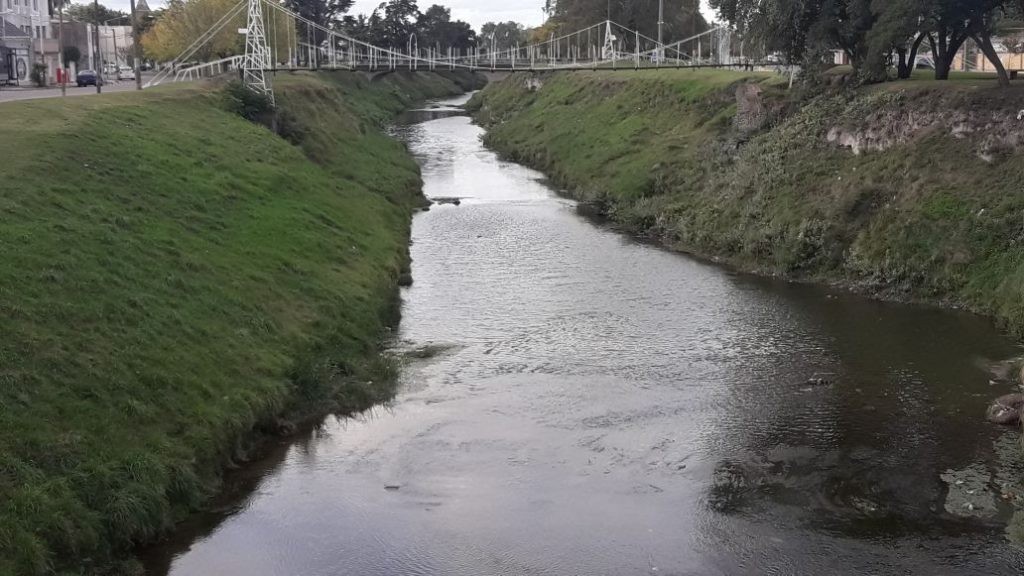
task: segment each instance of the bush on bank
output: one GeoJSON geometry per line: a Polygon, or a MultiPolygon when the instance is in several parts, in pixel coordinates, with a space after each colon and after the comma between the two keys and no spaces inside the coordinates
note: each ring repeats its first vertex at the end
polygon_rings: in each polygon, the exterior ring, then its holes
{"type": "Polygon", "coordinates": [[[471,104],[478,120],[489,127],[487,143],[506,156],[543,170],[578,199],[594,203],[619,226],[683,251],[726,261],[742,268],[793,278],[843,284],[887,297],[931,301],[969,308],[995,317],[1016,334],[1024,334],[1024,187],[1024,142],[1017,117],[1024,89],[1000,89],[990,80],[972,78],[946,84],[910,82],[792,101],[780,76],[732,72],[667,70],[626,73],[579,72],[531,78],[521,74],[487,88],[471,104]]]}
{"type": "Polygon", "coordinates": [[[476,80],[459,75],[387,75],[372,82],[359,74],[277,76],[278,103],[289,115],[296,146],[228,110],[220,87],[177,86],[145,92],[5,104],[0,120],[0,153],[9,177],[0,180],[0,485],[0,574],[18,575],[132,570],[132,563],[118,564],[134,544],[158,537],[212,494],[224,465],[245,458],[258,432],[275,432],[281,415],[302,416],[377,400],[389,391],[366,383],[391,370],[377,355],[386,324],[394,319],[395,281],[406,263],[410,209],[419,196],[418,168],[401,145],[382,134],[381,123],[417,100],[454,93],[476,80]]]}

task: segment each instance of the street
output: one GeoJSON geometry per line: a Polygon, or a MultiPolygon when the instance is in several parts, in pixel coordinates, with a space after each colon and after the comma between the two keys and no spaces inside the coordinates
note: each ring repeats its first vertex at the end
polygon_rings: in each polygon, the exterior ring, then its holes
{"type": "MultiPolygon", "coordinates": [[[[59,87],[33,88],[12,88],[2,87],[0,91],[0,103],[15,101],[58,97],[62,95],[59,87]]],[[[135,81],[124,81],[106,84],[102,88],[103,93],[128,91],[135,89],[135,81]]],[[[96,95],[96,90],[95,86],[80,87],[69,85],[67,91],[67,96],[75,96],[96,95]]]]}

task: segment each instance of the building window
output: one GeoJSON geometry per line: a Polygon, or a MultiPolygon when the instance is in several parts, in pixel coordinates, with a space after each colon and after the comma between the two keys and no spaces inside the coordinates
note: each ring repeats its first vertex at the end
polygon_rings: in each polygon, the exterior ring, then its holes
{"type": "Polygon", "coordinates": [[[37,12],[38,12],[39,8],[38,7],[38,0],[33,0],[33,10],[37,12]]]}

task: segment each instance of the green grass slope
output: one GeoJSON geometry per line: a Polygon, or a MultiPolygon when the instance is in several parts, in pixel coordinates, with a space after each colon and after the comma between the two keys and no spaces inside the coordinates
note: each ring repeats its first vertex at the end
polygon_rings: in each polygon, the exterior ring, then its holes
{"type": "Polygon", "coordinates": [[[20,575],[109,570],[134,544],[157,536],[209,495],[223,466],[244,454],[254,430],[273,431],[278,415],[318,412],[338,406],[355,406],[385,391],[366,384],[380,373],[378,345],[394,307],[395,279],[406,262],[410,207],[418,195],[419,171],[402,146],[381,133],[380,122],[420,98],[455,93],[469,77],[388,75],[371,82],[357,74],[277,77],[279,103],[292,114],[299,147],[225,110],[221,91],[208,87],[180,87],[91,98],[57,99],[0,105],[0,151],[6,177],[0,180],[0,488],[0,574],[20,575]]]}
{"type": "Polygon", "coordinates": [[[488,128],[487,143],[504,155],[542,170],[579,199],[596,203],[615,222],[629,231],[657,238],[669,246],[765,273],[853,286],[889,297],[927,300],[967,307],[996,317],[1017,334],[1024,334],[1024,161],[1017,114],[1024,99],[1023,89],[1000,90],[988,79],[964,79],[955,83],[915,82],[890,84],[798,103],[790,101],[781,77],[731,72],[663,71],[615,74],[587,72],[542,76],[540,87],[522,74],[488,87],[471,104],[478,120],[488,128]],[[737,125],[738,86],[754,84],[767,122],[751,130],[737,125]],[[829,134],[849,135],[870,144],[857,154],[829,134]]]}

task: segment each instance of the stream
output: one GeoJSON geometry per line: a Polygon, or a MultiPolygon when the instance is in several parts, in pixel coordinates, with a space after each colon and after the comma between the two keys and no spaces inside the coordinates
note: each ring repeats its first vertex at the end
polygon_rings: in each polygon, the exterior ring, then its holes
{"type": "Polygon", "coordinates": [[[352,418],[332,418],[302,437],[284,442],[257,464],[231,476],[219,509],[189,521],[172,540],[142,552],[147,574],[276,576],[897,574],[1018,576],[1024,572],[1024,553],[1007,539],[1013,499],[1024,477],[1019,433],[985,422],[985,408],[993,398],[1014,391],[1010,384],[991,382],[990,364],[1020,354],[1020,349],[983,318],[950,310],[875,301],[836,290],[744,275],[647,245],[584,218],[535,171],[500,160],[480,143],[482,130],[459,112],[462,97],[410,115],[395,131],[421,162],[427,197],[459,197],[460,205],[440,204],[413,219],[414,286],[403,290],[403,317],[394,346],[407,354],[399,393],[393,402],[352,418]]]}

